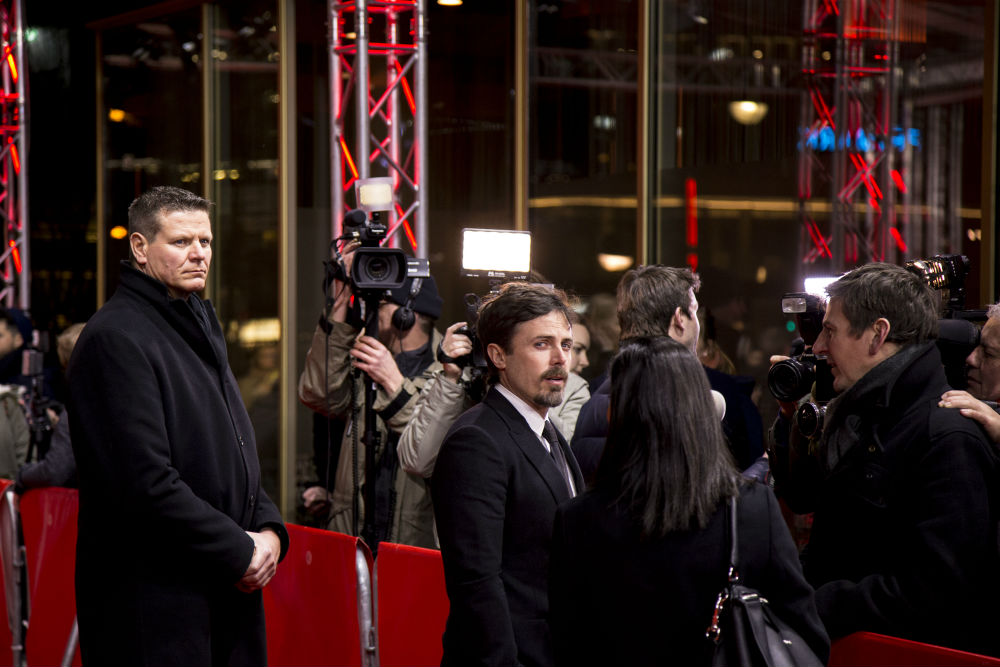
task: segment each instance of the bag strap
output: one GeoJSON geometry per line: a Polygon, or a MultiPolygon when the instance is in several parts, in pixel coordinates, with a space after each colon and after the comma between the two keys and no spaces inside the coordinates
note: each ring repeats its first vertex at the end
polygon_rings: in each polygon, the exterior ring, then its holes
{"type": "Polygon", "coordinates": [[[718,645],[721,639],[720,619],[726,603],[729,599],[732,586],[737,585],[740,580],[737,568],[738,560],[737,505],[737,497],[730,497],[726,510],[726,516],[729,526],[729,543],[730,549],[728,571],[728,585],[721,590],[718,595],[710,624],[704,635],[718,645]]]}
{"type": "Polygon", "coordinates": [[[728,513],[730,540],[730,549],[728,579],[730,584],[734,584],[738,583],[740,579],[738,571],[739,549],[739,545],[737,525],[737,496],[729,498],[728,513]]]}

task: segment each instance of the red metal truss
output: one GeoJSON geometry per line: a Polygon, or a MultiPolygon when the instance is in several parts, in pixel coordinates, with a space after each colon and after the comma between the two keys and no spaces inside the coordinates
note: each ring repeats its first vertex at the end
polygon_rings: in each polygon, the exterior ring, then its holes
{"type": "Polygon", "coordinates": [[[392,177],[394,203],[387,215],[388,244],[406,247],[417,256],[426,257],[427,197],[423,176],[426,172],[426,95],[427,85],[424,19],[426,0],[411,0],[330,2],[328,6],[330,22],[331,120],[331,175],[332,233],[335,238],[341,235],[341,219],[346,211],[354,207],[353,188],[356,180],[379,176],[392,177]]]}
{"type": "Polygon", "coordinates": [[[16,305],[25,310],[29,310],[29,267],[27,209],[27,163],[26,136],[27,104],[24,79],[27,75],[21,0],[0,0],[0,79],[3,101],[0,110],[0,222],[3,226],[3,246],[0,250],[0,272],[2,276],[0,287],[0,305],[7,307],[16,305]]]}
{"type": "Polygon", "coordinates": [[[798,179],[799,216],[801,221],[800,255],[804,264],[822,264],[816,271],[837,273],[865,261],[894,261],[897,253],[906,250],[895,221],[893,166],[895,158],[893,141],[897,92],[895,66],[900,54],[897,27],[897,0],[806,0],[802,68],[806,84],[801,106],[802,123],[798,179]],[[820,215],[829,201],[829,216],[820,215]]]}

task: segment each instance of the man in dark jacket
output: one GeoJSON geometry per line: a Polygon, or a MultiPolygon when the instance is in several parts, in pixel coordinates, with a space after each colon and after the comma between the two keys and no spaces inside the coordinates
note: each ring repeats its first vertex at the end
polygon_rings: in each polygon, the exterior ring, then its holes
{"type": "Polygon", "coordinates": [[[481,402],[464,413],[449,430],[438,454],[431,485],[450,608],[443,639],[442,666],[490,665],[548,667],[554,664],[548,626],[548,559],[556,507],[582,489],[583,478],[564,438],[547,418],[551,409],[561,404],[568,375],[567,365],[573,341],[568,309],[561,292],[530,283],[507,283],[478,310],[477,333],[495,383],[481,402]]]}
{"type": "MultiPolygon", "coordinates": [[[[695,355],[700,331],[696,293],[701,285],[698,276],[689,269],[652,265],[645,265],[629,271],[622,277],[617,290],[617,310],[622,339],[641,336],[668,336],[687,346],[695,355]]],[[[747,391],[733,378],[719,371],[705,367],[711,388],[724,397],[726,406],[723,422],[723,430],[738,466],[747,476],[763,478],[767,471],[766,459],[755,463],[763,454],[763,428],[760,416],[747,391]]],[[[610,380],[605,380],[580,412],[572,441],[572,448],[586,479],[592,477],[602,454],[608,430],[607,414],[610,401],[610,380]]],[[[714,406],[705,406],[710,411],[714,406]]]]}
{"type": "Polygon", "coordinates": [[[210,202],[178,188],[155,188],[136,199],[129,208],[131,264],[123,262],[121,284],[113,297],[88,323],[77,344],[69,368],[73,447],[79,472],[80,502],[76,573],[76,595],[82,657],[88,665],[239,665],[266,663],[262,592],[287,548],[287,535],[278,510],[262,490],[253,430],[228,363],[224,338],[212,305],[196,294],[204,288],[211,257],[210,202]]]}
{"type": "MultiPolygon", "coordinates": [[[[814,351],[827,357],[839,396],[828,405],[823,433],[817,441],[808,442],[793,429],[790,451],[774,458],[788,462],[788,470],[776,465],[777,489],[796,512],[815,511],[810,541],[802,556],[804,574],[817,590],[817,607],[832,639],[861,629],[978,652],[995,652],[996,548],[998,461],[979,428],[956,411],[937,406],[947,384],[935,342],[937,316],[934,293],[917,277],[903,268],[886,264],[870,264],[851,271],[827,288],[830,299],[814,351]]],[[[777,440],[788,442],[788,422],[780,419],[774,430],[777,440]]]]}

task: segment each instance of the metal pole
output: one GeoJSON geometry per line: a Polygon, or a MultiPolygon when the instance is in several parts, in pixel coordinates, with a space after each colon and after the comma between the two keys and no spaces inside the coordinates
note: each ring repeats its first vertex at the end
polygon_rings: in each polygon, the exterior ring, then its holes
{"type": "Polygon", "coordinates": [[[356,105],[356,120],[355,163],[360,180],[369,178],[369,144],[370,126],[368,112],[369,88],[368,53],[368,23],[367,0],[357,0],[355,15],[356,51],[354,64],[356,105]]]}
{"type": "Polygon", "coordinates": [[[418,0],[415,21],[417,51],[416,76],[415,124],[416,162],[415,174],[417,210],[416,219],[417,256],[424,258],[429,257],[428,238],[428,202],[427,173],[428,155],[427,103],[428,99],[427,62],[427,48],[425,18],[426,14],[426,0],[418,0]]]}
{"type": "Polygon", "coordinates": [[[339,237],[342,232],[343,194],[343,180],[340,142],[343,134],[342,111],[342,84],[339,48],[341,44],[341,36],[339,16],[336,0],[327,0],[327,11],[329,26],[329,49],[330,121],[329,139],[330,159],[330,195],[331,239],[339,237]]]}
{"type": "MultiPolygon", "coordinates": [[[[389,142],[388,151],[393,163],[400,166],[400,146],[402,139],[401,135],[403,128],[400,113],[399,93],[400,85],[394,85],[389,93],[387,126],[389,142]]],[[[387,52],[385,78],[386,82],[392,81],[396,75],[396,66],[398,61],[399,27],[398,22],[399,16],[394,9],[388,9],[385,14],[386,29],[390,46],[387,52]]],[[[398,169],[389,169],[392,180],[393,204],[399,203],[400,174],[398,169]]],[[[396,228],[397,212],[395,204],[388,212],[388,223],[390,228],[396,228]]],[[[399,234],[393,234],[388,243],[393,247],[400,247],[399,234]]]]}
{"type": "Polygon", "coordinates": [[[30,264],[27,179],[29,158],[26,139],[28,128],[28,115],[25,80],[28,74],[28,67],[25,59],[24,38],[23,6],[21,0],[14,0],[15,18],[15,47],[16,61],[21,70],[17,80],[17,105],[19,125],[17,144],[21,167],[20,174],[17,179],[17,212],[20,236],[21,272],[19,278],[19,293],[18,297],[19,307],[25,311],[30,311],[30,264]]]}

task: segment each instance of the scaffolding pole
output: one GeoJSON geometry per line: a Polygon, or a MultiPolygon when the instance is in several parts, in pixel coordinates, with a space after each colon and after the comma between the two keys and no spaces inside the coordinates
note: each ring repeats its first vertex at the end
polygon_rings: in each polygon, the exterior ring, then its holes
{"type": "Polygon", "coordinates": [[[8,308],[16,305],[27,312],[30,308],[30,262],[28,238],[28,195],[27,190],[28,156],[26,139],[28,119],[25,80],[27,73],[27,65],[25,56],[22,0],[7,0],[0,2],[0,44],[3,50],[0,68],[3,90],[3,101],[0,122],[0,212],[4,230],[3,247],[0,253],[0,270],[3,280],[0,290],[0,304],[8,308]]]}
{"type": "Polygon", "coordinates": [[[427,77],[425,17],[425,0],[359,0],[348,2],[329,1],[329,67],[331,75],[331,231],[333,239],[341,236],[343,214],[358,204],[353,199],[353,185],[359,179],[382,176],[391,177],[393,186],[393,203],[385,221],[389,229],[385,244],[403,248],[418,257],[427,257],[427,190],[425,186],[427,132],[426,117],[427,77]]]}

